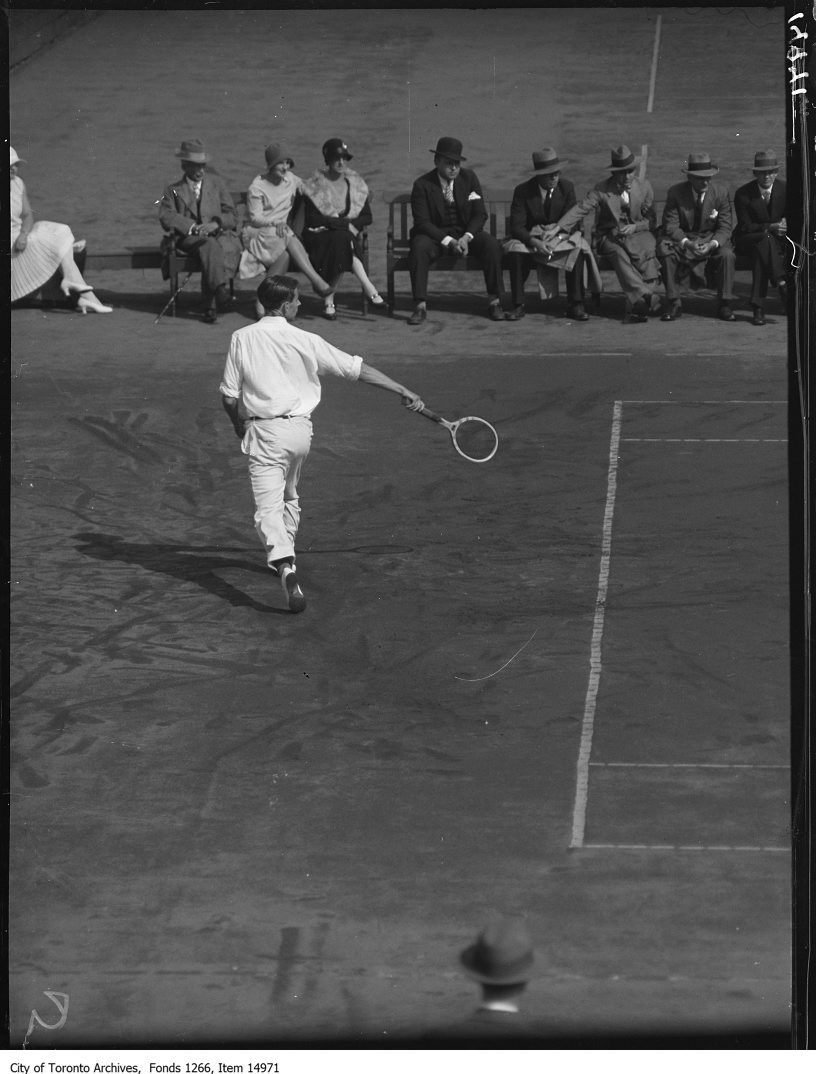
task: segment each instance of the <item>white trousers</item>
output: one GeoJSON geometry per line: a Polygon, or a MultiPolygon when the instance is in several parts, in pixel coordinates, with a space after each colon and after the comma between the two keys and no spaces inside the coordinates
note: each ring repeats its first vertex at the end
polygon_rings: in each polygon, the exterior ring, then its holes
{"type": "Polygon", "coordinates": [[[308,417],[295,417],[257,420],[251,421],[242,444],[242,451],[249,456],[248,463],[249,473],[256,509],[254,519],[256,530],[266,550],[267,563],[295,555],[295,540],[300,518],[300,510],[297,486],[303,462],[308,455],[312,437],[312,423],[308,417]]]}

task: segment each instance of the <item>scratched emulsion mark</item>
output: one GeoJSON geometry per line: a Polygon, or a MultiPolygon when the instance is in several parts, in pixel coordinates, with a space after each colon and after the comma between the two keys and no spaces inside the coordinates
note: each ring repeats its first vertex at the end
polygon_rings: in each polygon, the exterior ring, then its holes
{"type": "Polygon", "coordinates": [[[22,1048],[27,1047],[30,1036],[34,1029],[36,1024],[47,1030],[59,1030],[66,1024],[69,1004],[69,995],[64,993],[45,990],[44,995],[52,1000],[60,1013],[59,1021],[53,1025],[43,1021],[36,1009],[32,1009],[27,1032],[23,1041],[22,1048]]]}
{"type": "Polygon", "coordinates": [[[467,678],[454,674],[454,678],[460,681],[471,682],[479,682],[493,677],[497,675],[513,661],[532,641],[536,635],[537,629],[530,638],[500,667],[495,671],[485,676],[477,678],[467,678]]]}
{"type": "Polygon", "coordinates": [[[289,996],[294,963],[298,957],[298,950],[300,930],[298,927],[283,927],[281,931],[281,940],[277,956],[278,966],[274,984],[272,997],[274,1003],[284,1002],[289,996]]]}

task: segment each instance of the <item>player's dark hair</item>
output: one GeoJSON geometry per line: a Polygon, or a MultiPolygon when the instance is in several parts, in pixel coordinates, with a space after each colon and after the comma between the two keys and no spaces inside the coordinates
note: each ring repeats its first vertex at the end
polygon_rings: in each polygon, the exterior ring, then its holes
{"type": "Polygon", "coordinates": [[[279,275],[264,278],[257,290],[257,298],[267,312],[277,311],[281,309],[284,304],[293,300],[298,286],[298,281],[291,277],[279,275]]]}

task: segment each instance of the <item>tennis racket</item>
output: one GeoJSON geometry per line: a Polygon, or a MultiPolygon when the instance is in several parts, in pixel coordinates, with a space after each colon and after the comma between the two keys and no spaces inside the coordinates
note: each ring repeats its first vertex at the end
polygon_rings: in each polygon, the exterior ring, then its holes
{"type": "Polygon", "coordinates": [[[467,416],[453,422],[448,421],[425,406],[418,413],[446,428],[449,432],[456,451],[467,460],[476,463],[483,463],[488,461],[495,455],[498,448],[498,434],[492,425],[484,419],[474,416],[467,416]]]}

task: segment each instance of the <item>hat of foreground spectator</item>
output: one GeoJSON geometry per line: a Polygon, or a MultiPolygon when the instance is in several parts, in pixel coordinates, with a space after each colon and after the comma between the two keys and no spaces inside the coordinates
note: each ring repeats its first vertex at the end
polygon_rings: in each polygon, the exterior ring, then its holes
{"type": "Polygon", "coordinates": [[[690,153],[688,159],[687,167],[681,169],[689,175],[704,178],[709,178],[714,176],[719,170],[718,166],[713,164],[709,153],[690,153]]]}
{"type": "Polygon", "coordinates": [[[347,144],[340,138],[333,138],[326,141],[322,148],[322,153],[325,161],[328,162],[338,157],[342,157],[347,160],[353,159],[352,154],[349,152],[347,144]]]}
{"type": "Polygon", "coordinates": [[[459,161],[468,159],[462,156],[462,142],[457,139],[450,137],[441,137],[438,141],[436,148],[429,151],[438,156],[442,156],[459,161]]]}
{"type": "Polygon", "coordinates": [[[480,933],[475,942],[467,947],[460,955],[460,962],[469,976],[480,983],[498,985],[509,985],[526,983],[531,977],[536,961],[536,957],[526,925],[519,919],[499,919],[490,924],[480,933]]]}
{"type": "Polygon", "coordinates": [[[546,147],[541,150],[533,152],[532,157],[534,173],[538,175],[550,174],[561,170],[562,165],[568,162],[560,160],[555,149],[551,147],[546,147]]]}
{"type": "Polygon", "coordinates": [[[755,155],[753,170],[755,172],[762,172],[775,171],[779,170],[779,166],[776,155],[772,150],[758,151],[755,155]]]}
{"type": "Polygon", "coordinates": [[[634,156],[634,155],[627,145],[622,145],[611,151],[610,171],[614,172],[619,171],[633,171],[640,158],[634,156]]]}

